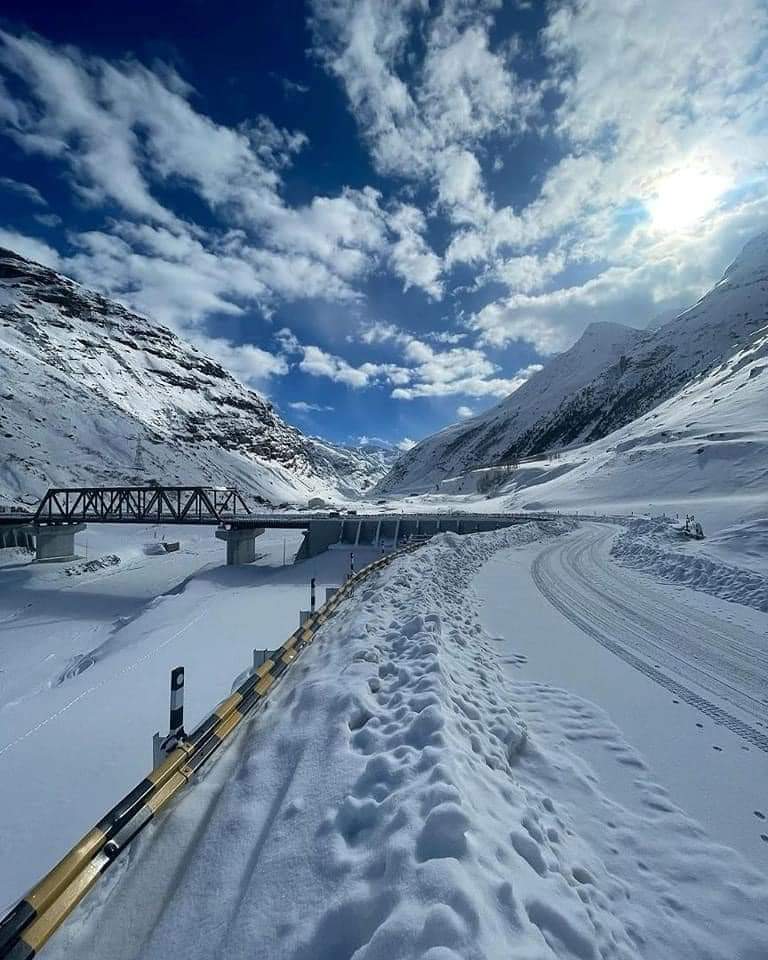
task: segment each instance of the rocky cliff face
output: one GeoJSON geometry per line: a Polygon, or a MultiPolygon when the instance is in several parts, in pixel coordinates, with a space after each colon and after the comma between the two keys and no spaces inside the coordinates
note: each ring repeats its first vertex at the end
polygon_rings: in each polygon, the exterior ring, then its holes
{"type": "Polygon", "coordinates": [[[343,492],[355,493],[357,482],[377,480],[387,467],[370,463],[367,473],[355,451],[340,447],[331,459],[295,428],[284,422],[267,401],[238,382],[220,365],[166,329],[44,267],[0,249],[0,499],[33,501],[50,485],[119,483],[155,479],[162,482],[236,484],[245,492],[273,502],[305,499],[311,495],[332,496],[343,486],[343,492]]]}
{"type": "Polygon", "coordinates": [[[749,242],[718,283],[697,304],[653,330],[641,331],[615,324],[592,324],[570,350],[559,356],[514,393],[489,411],[426,439],[401,458],[376,489],[382,492],[427,489],[444,478],[473,467],[502,462],[529,455],[595,441],[637,418],[751,342],[768,317],[768,234],[763,234],[749,242]]]}

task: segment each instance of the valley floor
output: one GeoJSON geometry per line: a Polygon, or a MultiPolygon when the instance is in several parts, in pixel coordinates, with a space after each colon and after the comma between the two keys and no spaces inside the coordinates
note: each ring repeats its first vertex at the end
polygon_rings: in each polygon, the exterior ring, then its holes
{"type": "MultiPolygon", "coordinates": [[[[565,521],[469,536],[441,535],[365,583],[324,628],[268,702],[194,789],[146,831],[46,948],[48,956],[128,960],[286,957],[292,960],[531,958],[651,958],[655,960],[759,960],[768,941],[768,824],[768,758],[760,684],[765,692],[766,614],[657,581],[610,558],[614,525],[565,521]]],[[[213,592],[204,575],[173,595],[188,617],[205,617],[192,636],[218,636],[225,609],[241,611],[229,636],[254,624],[244,616],[262,583],[213,592]]],[[[28,815],[17,819],[16,865],[31,842],[28,815]]],[[[285,634],[295,623],[297,593],[291,599],[285,634]]],[[[137,619],[152,627],[153,609],[137,619]]],[[[115,756],[100,757],[107,775],[115,756]]],[[[303,585],[302,565],[289,569],[303,585]]]]}

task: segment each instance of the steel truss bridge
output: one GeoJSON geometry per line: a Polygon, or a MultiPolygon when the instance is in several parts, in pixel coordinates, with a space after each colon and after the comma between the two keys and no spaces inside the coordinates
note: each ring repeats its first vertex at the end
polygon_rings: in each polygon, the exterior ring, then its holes
{"type": "Polygon", "coordinates": [[[245,519],[252,513],[236,489],[227,487],[181,486],[123,486],[115,487],[53,488],[48,490],[30,521],[33,525],[93,522],[104,523],[222,524],[240,518],[245,519]]]}

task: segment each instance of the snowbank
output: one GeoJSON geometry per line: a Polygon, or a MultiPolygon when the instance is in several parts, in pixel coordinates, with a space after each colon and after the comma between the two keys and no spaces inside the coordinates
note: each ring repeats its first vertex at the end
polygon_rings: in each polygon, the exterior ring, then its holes
{"type": "MultiPolygon", "coordinates": [[[[709,593],[726,600],[746,605],[768,613],[768,578],[755,571],[709,559],[689,543],[683,543],[681,535],[675,531],[672,521],[667,518],[638,519],[627,522],[626,530],[617,539],[611,551],[612,555],[623,564],[643,571],[666,581],[683,585],[699,591],[709,593]],[[692,552],[686,552],[686,547],[693,548],[692,552]]],[[[743,542],[732,527],[727,541],[735,551],[734,541],[743,542]]],[[[757,530],[764,530],[759,524],[757,530]]]]}
{"type": "Polygon", "coordinates": [[[277,957],[304,960],[531,958],[758,958],[766,939],[767,884],[733,852],[713,844],[655,788],[643,816],[605,801],[596,821],[603,848],[587,840],[579,811],[598,796],[594,776],[569,752],[561,733],[538,741],[530,735],[514,704],[568,698],[561,690],[511,682],[477,618],[470,578],[495,551],[559,532],[532,524],[491,534],[460,537],[445,533],[366,584],[325,628],[270,703],[195,789],[141,838],[121,876],[96,890],[52,943],[49,955],[150,960],[277,957]]]}

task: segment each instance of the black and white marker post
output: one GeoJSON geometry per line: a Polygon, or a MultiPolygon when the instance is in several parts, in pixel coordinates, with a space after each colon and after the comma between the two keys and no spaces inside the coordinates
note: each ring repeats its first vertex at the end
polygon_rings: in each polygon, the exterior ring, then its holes
{"type": "Polygon", "coordinates": [[[169,754],[186,735],[183,728],[184,686],[185,667],[176,667],[171,672],[170,689],[169,731],[166,737],[162,738],[159,733],[155,733],[153,739],[153,769],[157,768],[169,754]]]}
{"type": "Polygon", "coordinates": [[[355,573],[355,557],[354,552],[350,552],[350,568],[349,577],[352,578],[355,573]]]}
{"type": "Polygon", "coordinates": [[[311,595],[310,597],[311,603],[310,605],[311,613],[315,614],[314,613],[316,609],[316,578],[312,577],[310,586],[311,588],[311,595]]]}
{"type": "Polygon", "coordinates": [[[172,670],[170,688],[170,704],[169,737],[177,741],[184,737],[183,721],[184,703],[184,667],[177,667],[172,670]]]}

